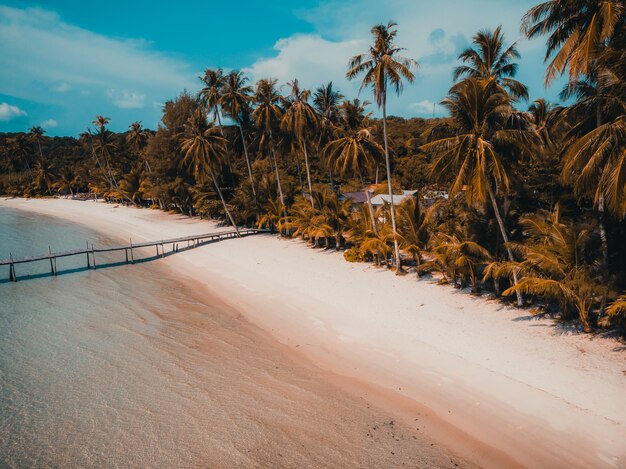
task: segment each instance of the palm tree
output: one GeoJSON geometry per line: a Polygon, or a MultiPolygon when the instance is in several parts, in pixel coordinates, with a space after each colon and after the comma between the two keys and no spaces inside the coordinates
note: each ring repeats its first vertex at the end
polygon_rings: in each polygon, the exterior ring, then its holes
{"type": "Polygon", "coordinates": [[[532,118],[534,125],[543,145],[548,148],[553,148],[555,145],[555,134],[559,133],[559,126],[561,123],[560,115],[564,108],[555,105],[541,98],[532,102],[528,108],[528,112],[532,118]]]}
{"type": "Polygon", "coordinates": [[[492,260],[489,251],[475,241],[469,240],[455,234],[451,235],[443,233],[439,233],[431,240],[432,250],[429,252],[431,259],[422,265],[423,270],[432,270],[440,272],[443,276],[443,281],[446,282],[451,278],[455,286],[460,279],[460,287],[463,288],[469,282],[474,293],[478,292],[479,283],[479,279],[478,275],[479,267],[485,265],[492,260]]]}
{"type": "Polygon", "coordinates": [[[39,126],[35,126],[29,129],[29,135],[30,139],[36,143],[38,147],[39,153],[39,157],[43,159],[43,154],[42,150],[41,143],[42,138],[46,131],[41,127],[39,126]]]}
{"type": "Polygon", "coordinates": [[[108,117],[97,115],[92,122],[98,129],[95,135],[88,131],[91,142],[91,149],[97,164],[105,173],[109,182],[111,191],[119,191],[118,183],[111,165],[112,155],[116,148],[113,138],[113,134],[106,127],[110,121],[108,117]],[[104,167],[100,162],[100,160],[104,161],[104,167]]]}
{"type": "MultiPolygon", "coordinates": [[[[386,115],[387,92],[389,85],[399,96],[403,87],[403,78],[411,84],[414,80],[414,76],[410,69],[413,66],[417,67],[417,61],[398,55],[403,49],[394,44],[397,33],[396,22],[389,22],[386,26],[382,24],[374,26],[371,31],[374,41],[368,53],[356,55],[350,59],[347,79],[353,79],[364,73],[360,89],[371,86],[378,106],[382,109],[383,119],[383,132],[387,177],[391,207],[392,230],[396,232],[395,210],[393,200],[391,165],[388,147],[386,115]]],[[[396,268],[398,274],[401,270],[401,262],[398,243],[394,235],[394,245],[396,268]]]]}
{"type": "Polygon", "coordinates": [[[222,165],[222,156],[224,152],[224,139],[217,134],[217,129],[207,122],[206,113],[202,108],[198,108],[188,120],[185,131],[185,136],[182,142],[181,148],[184,153],[182,164],[190,167],[197,181],[204,182],[209,175],[213,183],[222,203],[226,214],[231,224],[239,237],[239,230],[226,204],[215,175],[215,172],[221,169],[222,165]]]}
{"type": "Polygon", "coordinates": [[[50,195],[52,195],[51,189],[55,178],[55,168],[54,163],[50,160],[42,156],[40,156],[34,166],[34,182],[36,183],[40,190],[45,190],[50,195]]]}
{"type": "Polygon", "coordinates": [[[477,33],[473,38],[473,42],[476,48],[467,48],[457,57],[466,64],[458,66],[454,71],[454,80],[464,77],[470,77],[495,80],[508,91],[513,98],[528,100],[528,88],[523,84],[513,78],[517,71],[519,65],[511,60],[521,58],[515,43],[505,49],[504,36],[499,25],[494,31],[484,30],[477,33]]]}
{"type": "MultiPolygon", "coordinates": [[[[433,155],[435,159],[431,168],[431,174],[434,178],[443,182],[452,174],[456,174],[450,190],[450,197],[466,188],[466,197],[468,205],[484,205],[489,199],[506,247],[509,241],[508,235],[502,219],[496,198],[498,194],[506,195],[510,187],[502,149],[513,146],[523,151],[525,143],[534,142],[534,131],[528,130],[507,128],[512,114],[511,99],[493,79],[468,78],[452,87],[447,98],[442,103],[451,114],[453,135],[435,140],[422,146],[422,150],[433,155]]],[[[513,251],[507,247],[507,251],[510,261],[514,261],[513,251]]],[[[517,291],[518,306],[522,306],[522,295],[517,291]]],[[[515,274],[514,279],[516,285],[518,280],[515,274]]]]}
{"type": "Polygon", "coordinates": [[[434,218],[440,205],[437,202],[424,212],[421,208],[418,197],[408,197],[398,208],[398,226],[401,246],[403,250],[412,254],[416,267],[417,276],[419,277],[420,273],[420,265],[422,254],[425,250],[429,239],[429,234],[428,229],[434,218]]]}
{"type": "MultiPolygon", "coordinates": [[[[327,166],[342,177],[349,174],[358,176],[363,187],[365,184],[363,174],[370,174],[384,155],[384,150],[372,137],[372,127],[367,126],[369,114],[365,115],[364,107],[368,102],[362,104],[356,99],[342,103],[339,114],[340,120],[338,127],[342,135],[326,145],[323,151],[327,166]]],[[[369,189],[364,189],[366,197],[374,231],[376,231],[376,225],[369,189]]]]}
{"type": "MultiPolygon", "coordinates": [[[[317,88],[313,95],[313,106],[319,117],[319,136],[317,144],[318,155],[332,137],[334,132],[334,127],[337,122],[338,118],[340,102],[344,97],[340,92],[334,89],[332,81],[317,88]]],[[[333,171],[329,168],[329,179],[331,190],[334,190],[333,171]]]]}
{"type": "Polygon", "coordinates": [[[545,62],[554,56],[547,68],[545,80],[547,85],[569,68],[569,80],[574,81],[581,75],[587,75],[590,71],[594,61],[607,44],[612,39],[617,28],[623,28],[624,0],[548,0],[530,9],[525,15],[522,21],[522,31],[529,39],[548,34],[545,62]]]}
{"type": "Polygon", "coordinates": [[[233,70],[225,78],[221,95],[221,106],[226,115],[236,122],[239,130],[246,161],[250,181],[253,195],[256,203],[258,203],[256,189],[251,166],[246,140],[243,129],[244,125],[244,118],[245,114],[250,112],[251,95],[253,90],[251,86],[247,85],[248,79],[242,72],[233,70]]]}
{"type": "Polygon", "coordinates": [[[280,104],[282,98],[276,88],[277,79],[262,79],[257,82],[254,98],[256,105],[252,115],[256,125],[262,132],[262,143],[266,143],[269,148],[270,157],[274,167],[277,181],[280,201],[283,207],[283,211],[287,211],[281,183],[275,151],[273,137],[273,133],[280,123],[283,113],[280,104]]]}
{"type": "Polygon", "coordinates": [[[610,213],[622,220],[626,215],[626,154],[624,150],[624,142],[626,138],[626,74],[623,64],[613,67],[598,65],[587,78],[574,81],[564,89],[560,96],[566,98],[577,97],[577,102],[564,111],[562,118],[576,122],[566,134],[567,147],[564,153],[564,162],[562,176],[564,182],[572,183],[577,195],[593,194],[594,201],[601,215],[606,207],[610,213]]]}
{"type": "Polygon", "coordinates": [[[281,127],[284,131],[288,132],[296,138],[304,155],[310,201],[312,205],[314,204],[312,194],[313,194],[307,145],[307,132],[316,130],[318,126],[318,120],[314,109],[309,103],[310,91],[305,89],[301,89],[296,78],[287,84],[291,87],[291,92],[289,96],[286,100],[287,108],[282,118],[281,127]]]}
{"type": "MultiPolygon", "coordinates": [[[[127,144],[131,147],[133,152],[134,152],[135,156],[139,157],[144,149],[148,139],[148,135],[145,130],[144,130],[140,121],[132,122],[129,127],[128,132],[126,136],[126,140],[127,144]]],[[[151,169],[147,159],[144,157],[143,162],[147,172],[150,173],[151,169]]]]}
{"type": "Polygon", "coordinates": [[[523,260],[519,262],[494,263],[485,270],[485,278],[510,277],[514,274],[521,274],[523,279],[502,294],[508,295],[513,291],[519,291],[559,303],[564,318],[573,311],[577,313],[585,331],[590,332],[589,313],[594,307],[601,304],[605,288],[600,285],[593,270],[584,260],[587,255],[585,248],[589,238],[589,229],[580,229],[571,222],[561,221],[560,211],[558,204],[552,213],[542,212],[538,214],[522,217],[520,221],[527,239],[525,243],[511,243],[511,247],[520,253],[523,260]]]}
{"type": "Polygon", "coordinates": [[[213,115],[213,120],[217,120],[222,138],[224,135],[220,114],[220,108],[222,97],[222,92],[225,82],[224,72],[222,68],[218,68],[216,69],[206,69],[204,76],[199,77],[199,78],[205,86],[199,91],[199,96],[208,113],[213,115]]]}

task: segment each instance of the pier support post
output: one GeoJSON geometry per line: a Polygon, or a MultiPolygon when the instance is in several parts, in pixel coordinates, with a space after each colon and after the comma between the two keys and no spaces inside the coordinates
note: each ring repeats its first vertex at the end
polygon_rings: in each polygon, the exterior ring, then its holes
{"type": "Polygon", "coordinates": [[[86,246],[87,250],[86,254],[87,260],[87,267],[89,271],[91,269],[90,260],[90,255],[88,251],[89,249],[89,244],[87,240],[86,242],[86,246]]]}
{"type": "Polygon", "coordinates": [[[93,243],[92,242],[91,249],[92,257],[93,269],[96,270],[96,264],[95,251],[93,243]]]}
{"type": "Polygon", "coordinates": [[[157,244],[155,244],[156,252],[156,256],[159,257],[159,245],[157,244]]]}
{"type": "Polygon", "coordinates": [[[129,261],[128,248],[125,248],[125,253],[126,261],[127,265],[129,261]]]}
{"type": "Polygon", "coordinates": [[[16,276],[12,253],[10,255],[10,277],[9,275],[10,281],[15,282],[17,281],[16,276]]]}
{"type": "Polygon", "coordinates": [[[54,258],[54,263],[51,251],[51,247],[49,245],[49,257],[51,270],[51,274],[55,276],[56,276],[57,272],[56,271],[56,258],[54,258]]]}
{"type": "Polygon", "coordinates": [[[134,264],[134,258],[133,249],[132,238],[128,241],[130,241],[130,247],[131,263],[134,264]]]}
{"type": "Polygon", "coordinates": [[[164,245],[162,240],[161,245],[161,257],[164,257],[164,245]]]}

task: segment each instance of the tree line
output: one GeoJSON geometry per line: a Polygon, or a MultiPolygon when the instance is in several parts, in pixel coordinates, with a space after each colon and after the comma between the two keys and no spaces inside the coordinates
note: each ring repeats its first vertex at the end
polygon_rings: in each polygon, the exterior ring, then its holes
{"type": "Polygon", "coordinates": [[[437,119],[405,119],[387,116],[387,99],[396,99],[413,80],[419,64],[406,56],[396,43],[397,25],[393,22],[373,26],[370,50],[349,59],[346,76],[372,93],[374,103],[346,98],[331,82],[308,91],[295,79],[280,87],[276,79],[262,79],[254,84],[239,70],[206,69],[198,95],[185,91],[165,104],[160,125],[155,132],[134,121],[124,133],[111,133],[108,118],[99,115],[79,138],[45,136],[38,126],[26,133],[0,134],[0,194],[23,196],[90,193],[112,201],[176,211],[189,215],[222,219],[226,224],[265,227],[286,236],[303,238],[313,246],[344,250],[346,260],[375,262],[401,273],[412,270],[420,277],[437,273],[440,280],[477,293],[489,290],[504,301],[535,305],[538,312],[577,322],[585,332],[615,326],[626,330],[626,159],[626,43],[624,4],[618,0],[549,0],[527,11],[520,26],[527,38],[546,37],[546,86],[564,74],[568,80],[559,97],[570,105],[557,105],[540,98],[528,104],[528,87],[515,79],[520,55],[516,44],[507,44],[500,27],[475,33],[473,44],[459,55],[452,88],[442,103],[450,116],[437,119]],[[418,195],[397,202],[403,189],[418,189],[418,195]],[[388,203],[374,206],[371,197],[383,193],[388,203]],[[347,193],[363,193],[364,203],[354,203],[347,193]],[[383,116],[377,120],[369,109],[378,106],[383,116]]]}

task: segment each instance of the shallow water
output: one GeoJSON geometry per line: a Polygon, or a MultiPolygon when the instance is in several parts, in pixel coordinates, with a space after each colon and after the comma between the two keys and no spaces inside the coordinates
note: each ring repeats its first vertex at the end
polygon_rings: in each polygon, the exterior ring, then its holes
{"type": "MultiPolygon", "coordinates": [[[[0,272],[0,467],[227,467],[276,466],[298,467],[426,465],[453,466],[447,454],[398,425],[387,426],[388,416],[372,409],[364,400],[347,395],[327,383],[323,372],[303,361],[293,359],[289,350],[273,341],[237,313],[208,297],[202,288],[167,268],[167,258],[149,262],[104,268],[102,264],[123,262],[124,253],[98,256],[98,271],[87,270],[85,257],[58,259],[58,269],[73,272],[55,277],[43,275],[51,269],[47,260],[30,266],[17,265],[18,283],[8,282],[8,267],[0,272]]],[[[80,248],[88,240],[96,245],[119,244],[81,226],[12,209],[0,208],[0,257],[42,254],[51,246],[53,251],[80,248]]]]}

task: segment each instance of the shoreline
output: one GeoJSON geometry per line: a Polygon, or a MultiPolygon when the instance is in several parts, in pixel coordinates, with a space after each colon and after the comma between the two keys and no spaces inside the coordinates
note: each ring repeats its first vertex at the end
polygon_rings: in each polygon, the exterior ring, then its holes
{"type": "MultiPolygon", "coordinates": [[[[569,333],[549,319],[532,318],[526,313],[483,298],[473,298],[458,291],[409,276],[399,278],[368,264],[350,264],[333,251],[314,250],[297,241],[286,241],[265,234],[248,238],[225,241],[168,257],[164,264],[178,272],[182,280],[193,281],[210,294],[242,313],[247,319],[325,371],[335,373],[339,386],[399,416],[471,463],[487,467],[517,466],[626,467],[626,407],[623,401],[626,384],[626,352],[617,340],[569,333]]],[[[2,199],[0,205],[53,216],[84,225],[114,237],[144,240],[188,235],[217,230],[216,223],[150,210],[98,203],[57,199],[2,199]]]]}

